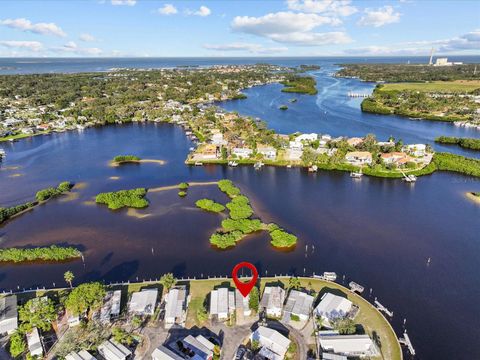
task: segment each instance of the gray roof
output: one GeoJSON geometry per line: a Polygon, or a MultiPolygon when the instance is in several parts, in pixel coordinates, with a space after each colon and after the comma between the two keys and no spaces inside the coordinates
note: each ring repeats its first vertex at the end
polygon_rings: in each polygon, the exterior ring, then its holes
{"type": "Polygon", "coordinates": [[[85,350],[81,350],[80,352],[72,352],[67,355],[65,359],[68,360],[96,360],[96,358],[89,353],[89,352],[85,350]]]}
{"type": "Polygon", "coordinates": [[[228,314],[230,309],[235,308],[234,297],[234,292],[229,290],[229,288],[219,288],[219,289],[211,291],[210,296],[210,314],[214,315],[219,314],[228,314]]]}
{"type": "Polygon", "coordinates": [[[205,341],[205,339],[208,343],[208,340],[203,338],[204,337],[200,335],[196,338],[191,335],[189,335],[182,341],[184,345],[191,349],[196,355],[204,359],[206,359],[212,355],[212,350],[208,347],[206,346],[205,341]],[[204,339],[199,340],[200,337],[204,339]]]}
{"type": "Polygon", "coordinates": [[[157,300],[158,293],[158,289],[145,289],[141,291],[133,293],[129,305],[129,312],[132,313],[148,315],[153,315],[154,313],[157,300]]]}
{"type": "Polygon", "coordinates": [[[31,332],[26,334],[27,342],[29,351],[31,355],[35,355],[42,356],[43,354],[43,347],[40,340],[40,336],[37,328],[33,328],[31,332]]]}
{"type": "Polygon", "coordinates": [[[261,307],[269,309],[274,308],[282,308],[285,297],[285,290],[278,286],[273,287],[265,287],[263,295],[261,301],[261,307]]]}
{"type": "Polygon", "coordinates": [[[183,311],[185,307],[186,297],[186,289],[174,288],[167,293],[165,300],[166,304],[165,311],[165,319],[179,318],[183,315],[183,311]]]}
{"type": "Polygon", "coordinates": [[[293,289],[290,293],[285,306],[285,311],[295,315],[304,315],[308,317],[314,301],[314,297],[302,292],[293,289]]]}
{"type": "Polygon", "coordinates": [[[352,306],[352,302],[346,298],[335,295],[331,293],[325,293],[322,298],[315,310],[316,316],[321,316],[330,320],[341,317],[345,317],[350,310],[352,306]]]}
{"type": "Polygon", "coordinates": [[[152,356],[152,360],[183,360],[183,358],[161,344],[160,346],[153,351],[152,356]]]}
{"type": "Polygon", "coordinates": [[[108,291],[103,299],[104,303],[100,311],[100,320],[103,322],[108,322],[112,316],[117,316],[120,314],[121,298],[121,290],[117,290],[115,291],[108,291]]]}
{"type": "Polygon", "coordinates": [[[320,345],[324,351],[331,351],[335,353],[350,356],[375,356],[379,353],[374,343],[369,336],[370,335],[319,335],[318,337],[320,345]]]}
{"type": "Polygon", "coordinates": [[[113,340],[107,340],[101,344],[98,348],[98,352],[107,360],[124,360],[133,353],[131,351],[121,344],[113,340]]]}
{"type": "Polygon", "coordinates": [[[1,297],[0,300],[0,334],[10,332],[14,330],[18,327],[18,322],[17,318],[18,314],[17,307],[17,295],[9,295],[11,296],[1,297]]]}

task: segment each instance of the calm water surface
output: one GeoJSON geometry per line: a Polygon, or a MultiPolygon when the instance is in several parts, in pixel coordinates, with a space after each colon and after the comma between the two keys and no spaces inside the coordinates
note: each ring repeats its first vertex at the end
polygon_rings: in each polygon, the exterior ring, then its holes
{"type": "MultiPolygon", "coordinates": [[[[249,167],[229,168],[217,166],[187,167],[183,162],[191,145],[181,129],[167,124],[130,124],[31,138],[11,144],[0,144],[8,153],[7,161],[0,167],[0,206],[9,206],[32,199],[37,190],[68,180],[78,183],[74,195],[56,199],[0,227],[1,247],[58,244],[78,245],[85,254],[85,263],[9,265],[0,265],[0,289],[13,289],[36,286],[64,285],[63,272],[72,269],[78,282],[101,279],[107,282],[155,278],[171,270],[178,276],[226,275],[238,261],[249,261],[255,263],[261,274],[295,273],[299,275],[333,271],[365,286],[367,298],[369,291],[394,312],[393,324],[397,332],[401,334],[404,317],[419,359],[479,358],[480,318],[477,301],[480,294],[480,275],[477,269],[480,252],[480,207],[463,197],[466,191],[480,191],[478,179],[447,173],[438,173],[421,178],[413,187],[401,181],[363,177],[359,182],[340,172],[322,172],[312,175],[300,169],[265,168],[258,172],[249,167]],[[265,222],[276,222],[298,236],[300,240],[294,251],[286,253],[274,250],[269,244],[267,234],[258,234],[244,240],[234,250],[216,251],[209,246],[208,237],[220,224],[222,217],[200,211],[193,204],[198,198],[207,197],[223,202],[227,199],[215,186],[191,187],[186,198],[178,198],[176,191],[148,192],[150,207],[137,212],[142,218],[130,216],[123,210],[114,212],[91,203],[98,192],[141,187],[153,188],[185,181],[211,181],[230,178],[251,198],[256,214],[265,222]],[[166,165],[151,164],[129,165],[112,169],[107,162],[117,154],[135,153],[144,158],[165,159],[166,165]]],[[[371,85],[352,80],[333,79],[319,71],[319,97],[302,97],[285,112],[278,112],[276,106],[292,96],[280,92],[277,85],[247,90],[248,100],[223,104],[227,108],[263,118],[274,128],[281,132],[306,131],[326,132],[332,135],[363,135],[373,131],[379,138],[391,135],[410,141],[426,142],[439,134],[448,135],[462,131],[446,124],[414,121],[397,118],[360,114],[357,101],[345,97],[346,89],[371,89],[371,85]]]]}

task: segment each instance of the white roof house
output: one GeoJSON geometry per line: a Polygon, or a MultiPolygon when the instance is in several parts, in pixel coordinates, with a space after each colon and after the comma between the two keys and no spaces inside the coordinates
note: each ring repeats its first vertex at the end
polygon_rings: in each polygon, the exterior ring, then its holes
{"type": "Polygon", "coordinates": [[[188,335],[187,337],[182,340],[183,345],[191,350],[195,355],[189,359],[200,360],[211,360],[213,357],[213,350],[215,345],[207,339],[201,335],[194,337],[192,335],[188,335]]]}
{"type": "Polygon", "coordinates": [[[318,134],[314,133],[309,133],[311,134],[302,134],[296,137],[295,140],[296,142],[300,142],[304,141],[309,142],[316,141],[318,138],[318,134]]]}
{"type": "Polygon", "coordinates": [[[263,326],[261,326],[251,334],[251,341],[258,341],[262,348],[260,351],[261,355],[271,360],[283,360],[287,351],[291,341],[286,337],[277,331],[270,328],[263,326]]]}
{"type": "Polygon", "coordinates": [[[82,350],[79,352],[72,352],[68,354],[65,358],[67,360],[98,360],[93,356],[86,350],[82,350]]]}
{"type": "Polygon", "coordinates": [[[99,345],[98,350],[99,354],[106,360],[125,360],[131,356],[132,352],[127,348],[114,340],[108,340],[99,345]]]}
{"type": "Polygon", "coordinates": [[[349,300],[343,297],[338,296],[331,293],[325,293],[322,297],[320,302],[317,306],[314,311],[317,316],[323,318],[323,324],[326,328],[331,326],[331,321],[336,319],[345,317],[349,313],[352,308],[353,303],[349,300]]]}
{"type": "Polygon", "coordinates": [[[288,316],[294,315],[299,317],[301,320],[306,321],[310,316],[310,314],[314,300],[314,297],[303,292],[296,290],[292,290],[289,295],[285,306],[284,311],[288,316]]]}
{"type": "Polygon", "coordinates": [[[176,323],[182,324],[185,320],[186,310],[187,305],[186,304],[187,297],[186,294],[186,290],[187,289],[183,288],[176,287],[171,289],[168,293],[165,298],[166,305],[165,310],[165,326],[168,327],[176,323]]]}
{"type": "Polygon", "coordinates": [[[349,163],[353,165],[357,165],[370,164],[372,163],[372,155],[370,152],[366,151],[355,151],[351,152],[348,152],[345,156],[346,161],[349,163]]]}
{"type": "Polygon", "coordinates": [[[261,300],[260,307],[266,309],[266,315],[276,317],[281,317],[282,313],[283,304],[285,299],[285,290],[278,286],[273,287],[265,287],[263,295],[261,300]]]}
{"type": "Polygon", "coordinates": [[[235,295],[234,291],[230,291],[229,288],[221,288],[211,291],[210,296],[210,316],[217,316],[219,320],[224,320],[228,319],[229,315],[235,311],[235,295]]]}
{"type": "Polygon", "coordinates": [[[293,150],[297,150],[298,151],[303,150],[303,143],[299,141],[290,141],[289,144],[289,149],[293,150]]]}
{"type": "Polygon", "coordinates": [[[410,145],[406,145],[401,149],[409,153],[414,156],[420,157],[425,155],[426,153],[426,145],[424,144],[408,144],[410,145]]]}
{"type": "Polygon", "coordinates": [[[164,346],[161,345],[155,349],[151,355],[152,359],[153,360],[184,360],[184,358],[176,354],[176,353],[169,349],[164,346]]]}
{"type": "Polygon", "coordinates": [[[11,296],[1,297],[0,300],[0,334],[8,333],[9,334],[13,333],[18,327],[17,295],[9,295],[11,296]]]}
{"type": "Polygon", "coordinates": [[[100,321],[104,323],[109,322],[111,318],[119,316],[121,307],[121,290],[117,290],[113,291],[108,291],[104,298],[104,303],[100,311],[100,321]]]}
{"type": "Polygon", "coordinates": [[[376,345],[368,335],[343,335],[333,334],[323,335],[320,333],[318,337],[319,344],[323,351],[346,356],[365,357],[363,356],[373,357],[379,355],[379,351],[376,345]]]}
{"type": "Polygon", "coordinates": [[[253,153],[253,150],[248,148],[233,148],[232,153],[234,155],[241,159],[249,158],[253,153]]]}
{"type": "Polygon", "coordinates": [[[277,154],[277,150],[273,147],[269,146],[258,146],[257,148],[257,152],[262,155],[264,156],[264,158],[272,160],[276,158],[277,154]]]}
{"type": "Polygon", "coordinates": [[[38,329],[33,327],[32,331],[26,334],[28,348],[31,356],[35,356],[42,357],[44,353],[43,346],[40,339],[40,335],[38,329]]]}
{"type": "Polygon", "coordinates": [[[142,291],[133,293],[130,301],[128,311],[130,314],[143,315],[153,315],[155,310],[156,302],[157,304],[158,289],[143,289],[142,291]]]}

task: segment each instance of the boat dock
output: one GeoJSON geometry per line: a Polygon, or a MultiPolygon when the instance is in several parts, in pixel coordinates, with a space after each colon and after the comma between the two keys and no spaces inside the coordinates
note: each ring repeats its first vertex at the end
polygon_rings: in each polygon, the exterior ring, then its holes
{"type": "Polygon", "coordinates": [[[371,94],[366,93],[362,93],[348,92],[347,95],[348,97],[361,98],[367,98],[371,96],[371,94]]]}
{"type": "Polygon", "coordinates": [[[383,312],[389,316],[389,317],[393,317],[393,313],[394,312],[390,311],[377,300],[377,298],[375,298],[374,302],[376,307],[379,311],[383,312]]]}
{"type": "Polygon", "coordinates": [[[414,349],[410,339],[406,330],[405,329],[403,336],[403,338],[400,338],[398,339],[399,343],[405,345],[408,349],[411,355],[415,355],[415,349],[414,349]]]}
{"type": "Polygon", "coordinates": [[[353,281],[352,280],[349,284],[350,289],[355,292],[355,291],[359,293],[363,293],[364,289],[364,287],[353,281]]]}

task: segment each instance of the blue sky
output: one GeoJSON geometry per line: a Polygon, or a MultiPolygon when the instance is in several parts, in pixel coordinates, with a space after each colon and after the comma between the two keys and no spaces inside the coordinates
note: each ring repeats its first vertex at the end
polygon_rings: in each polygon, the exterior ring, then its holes
{"type": "Polygon", "coordinates": [[[47,1],[16,1],[2,0],[0,4],[0,56],[67,56],[155,56],[166,57],[189,56],[267,56],[400,55],[428,55],[432,47],[440,54],[480,54],[480,1],[466,1],[403,0],[395,1],[305,0],[192,1],[121,0],[47,1]]]}

